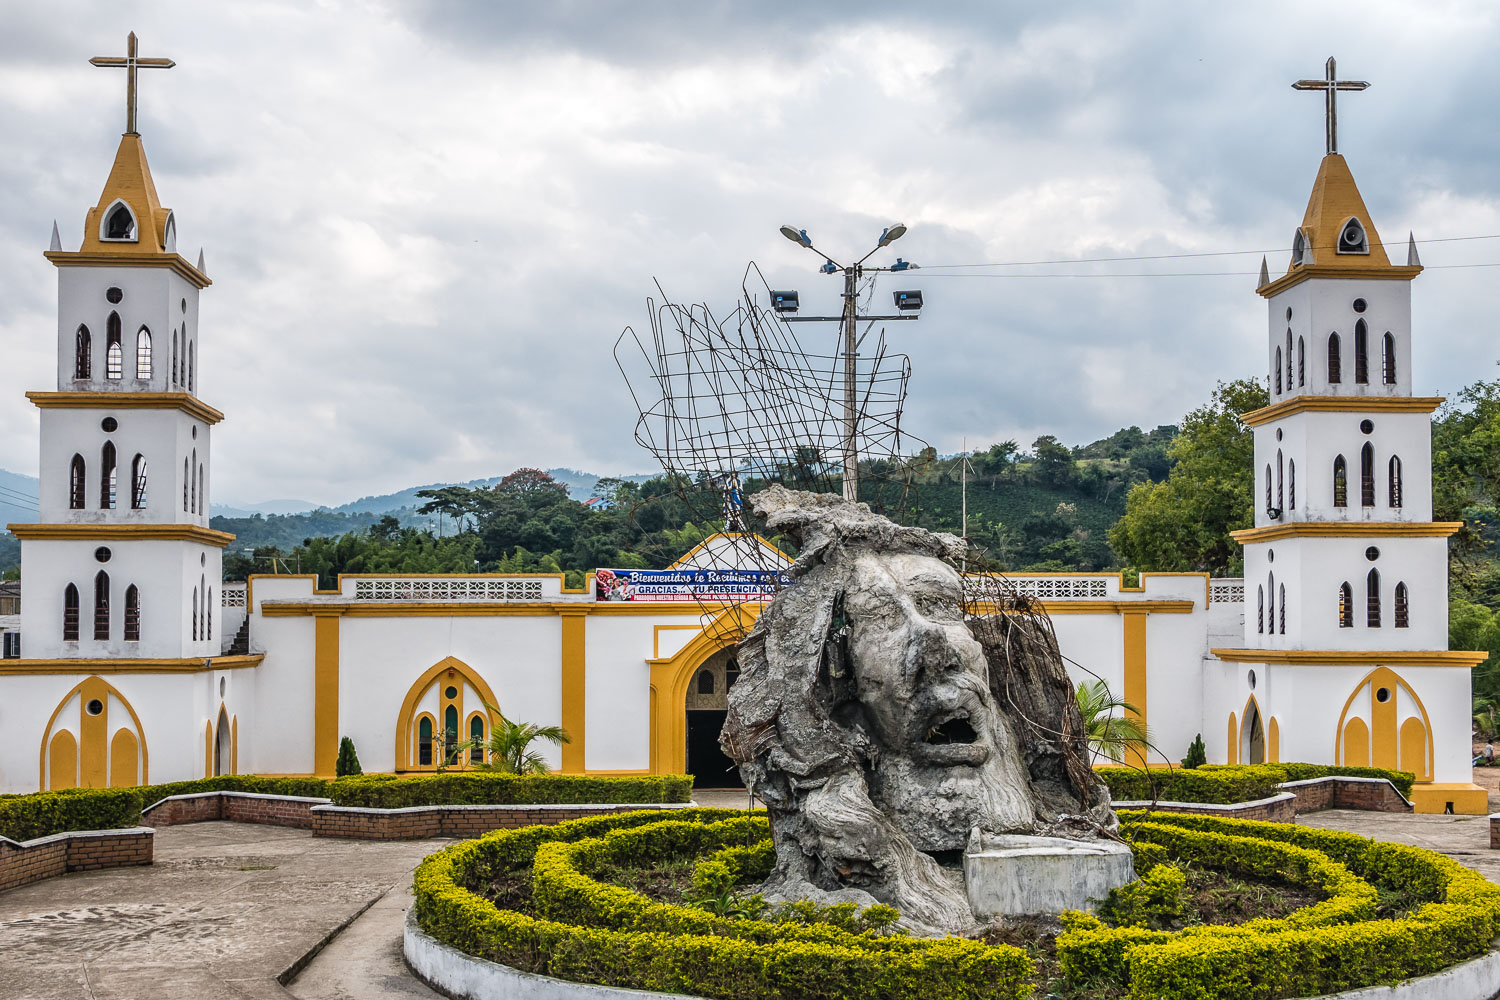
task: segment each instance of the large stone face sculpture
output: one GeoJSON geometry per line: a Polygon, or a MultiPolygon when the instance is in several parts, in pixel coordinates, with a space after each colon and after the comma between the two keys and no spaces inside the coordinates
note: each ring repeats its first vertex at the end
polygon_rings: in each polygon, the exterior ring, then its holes
{"type": "Polygon", "coordinates": [[[776,485],[750,498],[771,529],[791,534],[801,549],[791,574],[798,581],[771,602],[739,649],[740,678],[729,694],[730,712],[720,741],[769,811],[778,863],[764,890],[770,897],[888,903],[900,910],[907,925],[920,932],[951,932],[974,923],[956,865],[973,831],[1093,838],[1115,825],[1107,793],[1089,769],[1074,695],[1044,616],[965,600],[963,579],[955,566],[964,544],[954,536],[905,527],[832,495],[795,492],[776,485]]]}

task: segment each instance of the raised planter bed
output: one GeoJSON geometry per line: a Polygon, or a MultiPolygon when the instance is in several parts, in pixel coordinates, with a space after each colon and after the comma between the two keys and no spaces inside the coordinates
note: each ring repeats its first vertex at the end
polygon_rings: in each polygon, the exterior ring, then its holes
{"type": "Polygon", "coordinates": [[[693,808],[693,803],[648,803],[644,804],[532,804],[422,806],[393,809],[380,809],[319,804],[310,808],[314,836],[362,839],[420,839],[432,837],[468,838],[499,829],[513,829],[536,825],[551,825],[569,820],[615,813],[654,809],[665,810],[693,808]]]}
{"type": "MultiPolygon", "coordinates": [[[[1278,794],[1264,799],[1226,804],[1165,801],[1125,800],[1113,803],[1116,809],[1154,809],[1161,812],[1190,813],[1228,818],[1292,823],[1297,815],[1329,809],[1350,809],[1385,812],[1412,812],[1413,806],[1387,779],[1343,776],[1330,776],[1282,783],[1278,794]]],[[[1500,846],[1500,827],[1492,817],[1491,826],[1491,847],[1500,846]]]]}
{"type": "Polygon", "coordinates": [[[22,842],[0,837],[0,891],[15,888],[69,872],[146,865],[152,864],[154,853],[154,830],[148,826],[113,830],[65,832],[22,842]]]}

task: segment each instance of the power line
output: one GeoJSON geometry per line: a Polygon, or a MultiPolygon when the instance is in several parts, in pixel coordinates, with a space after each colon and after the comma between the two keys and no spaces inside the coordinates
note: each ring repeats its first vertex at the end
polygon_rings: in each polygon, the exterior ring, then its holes
{"type": "MultiPolygon", "coordinates": [[[[1010,274],[978,273],[960,274],[936,274],[929,277],[940,278],[1028,279],[1033,278],[1133,278],[1231,276],[1241,277],[1258,275],[1259,271],[1229,271],[1225,272],[1122,272],[1010,274]]],[[[1500,267],[1500,262],[1485,263],[1438,265],[1425,265],[1424,270],[1500,267]]]]}
{"type": "MultiPolygon", "coordinates": [[[[1065,264],[1119,262],[1179,259],[1247,255],[1267,255],[1292,252],[1292,248],[1279,248],[1266,250],[1224,251],[1153,255],[1005,262],[996,262],[938,265],[927,265],[920,269],[926,271],[942,268],[1039,266],[1065,264]]],[[[1425,239],[1414,241],[1419,244],[1500,239],[1500,234],[1425,239]]],[[[1404,246],[1409,241],[1386,241],[1375,244],[1381,246],[1404,246]]],[[[1337,248],[1329,247],[1309,247],[1313,250],[1337,248]]]]}

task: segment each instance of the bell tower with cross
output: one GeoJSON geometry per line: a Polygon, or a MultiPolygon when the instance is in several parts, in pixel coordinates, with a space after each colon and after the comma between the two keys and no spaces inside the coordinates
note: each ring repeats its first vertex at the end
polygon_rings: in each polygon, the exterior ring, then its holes
{"type": "Polygon", "coordinates": [[[173,67],[172,60],[140,57],[135,34],[129,35],[125,57],[95,57],[93,65],[126,69],[126,127],[98,201],[87,213],[78,249],[64,249],[56,225],[46,258],[59,270],[56,389],[27,393],[41,411],[39,516],[37,523],[9,526],[20,539],[27,598],[22,613],[22,656],[39,660],[148,661],[154,670],[208,670],[226,646],[218,630],[222,550],[233,536],[209,529],[211,430],[223,415],[200,398],[199,295],[210,283],[200,260],[196,266],[178,253],[176,216],[159,199],[137,124],[137,70],[173,67]]]}
{"type": "Polygon", "coordinates": [[[1447,650],[1447,537],[1462,525],[1433,522],[1430,415],[1443,400],[1414,395],[1411,367],[1411,283],[1422,270],[1410,238],[1406,263],[1393,265],[1337,142],[1336,93],[1368,89],[1367,82],[1339,80],[1331,57],[1322,80],[1300,80],[1292,86],[1325,94],[1325,152],[1300,226],[1293,232],[1287,272],[1272,281],[1265,263],[1258,292],[1268,303],[1267,369],[1270,405],[1242,416],[1255,437],[1254,527],[1233,534],[1244,547],[1245,597],[1244,648],[1214,651],[1228,668],[1229,761],[1251,764],[1247,726],[1264,726],[1268,759],[1396,768],[1418,774],[1413,800],[1419,812],[1486,812],[1488,798],[1470,782],[1468,717],[1448,717],[1467,706],[1467,673],[1484,655],[1447,650]],[[1283,729],[1278,717],[1300,721],[1283,729]]]}

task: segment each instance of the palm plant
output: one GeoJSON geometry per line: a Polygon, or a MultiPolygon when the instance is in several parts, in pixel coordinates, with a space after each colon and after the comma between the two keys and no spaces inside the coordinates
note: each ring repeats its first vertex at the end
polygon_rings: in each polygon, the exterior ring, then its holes
{"type": "Polygon", "coordinates": [[[1124,759],[1124,750],[1127,743],[1147,745],[1151,742],[1150,731],[1140,719],[1138,710],[1132,705],[1113,696],[1104,680],[1095,680],[1079,685],[1076,690],[1077,704],[1083,719],[1086,737],[1096,762],[1100,754],[1117,763],[1124,759]]]}
{"type": "Polygon", "coordinates": [[[543,726],[509,721],[498,708],[485,702],[484,707],[498,721],[493,725],[488,740],[470,740],[456,747],[457,759],[475,747],[480,748],[482,752],[479,760],[472,765],[475,770],[519,775],[548,773],[550,768],[540,751],[530,748],[535,741],[543,740],[559,746],[571,742],[571,737],[562,726],[543,726]]]}

